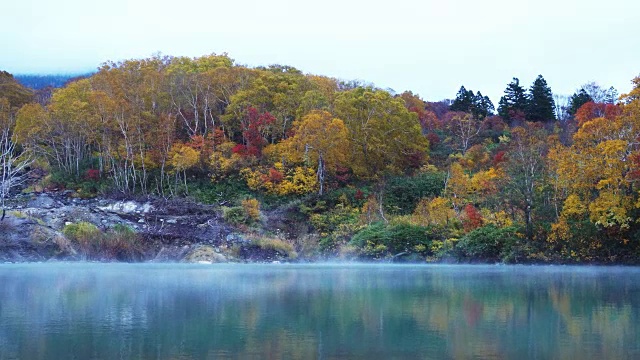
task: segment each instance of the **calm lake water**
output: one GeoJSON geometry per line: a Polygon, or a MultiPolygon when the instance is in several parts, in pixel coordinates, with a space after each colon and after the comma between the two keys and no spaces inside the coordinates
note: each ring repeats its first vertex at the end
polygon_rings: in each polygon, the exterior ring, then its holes
{"type": "Polygon", "coordinates": [[[53,264],[0,264],[0,359],[205,359],[209,358],[330,359],[636,359],[640,358],[640,268],[488,266],[304,265],[222,265],[57,263],[53,264]]]}

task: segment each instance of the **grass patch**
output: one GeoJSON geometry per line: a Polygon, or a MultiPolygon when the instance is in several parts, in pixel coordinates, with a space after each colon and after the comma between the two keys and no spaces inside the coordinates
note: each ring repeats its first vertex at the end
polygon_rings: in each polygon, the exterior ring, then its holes
{"type": "Polygon", "coordinates": [[[139,241],[138,234],[132,229],[123,225],[117,225],[107,233],[104,233],[93,224],[86,222],[78,222],[80,223],[70,224],[65,226],[62,232],[71,242],[78,245],[80,253],[89,259],[98,260],[107,260],[132,261],[141,259],[142,255],[142,250],[139,241]]]}
{"type": "Polygon", "coordinates": [[[253,244],[265,250],[271,250],[277,252],[282,255],[287,257],[290,259],[294,259],[298,257],[298,255],[294,248],[292,244],[282,239],[276,238],[270,238],[263,237],[252,240],[253,244]]]}

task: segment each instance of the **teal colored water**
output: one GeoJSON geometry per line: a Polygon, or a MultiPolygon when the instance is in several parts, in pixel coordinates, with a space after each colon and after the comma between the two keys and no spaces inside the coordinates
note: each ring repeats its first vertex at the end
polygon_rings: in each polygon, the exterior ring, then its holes
{"type": "Polygon", "coordinates": [[[56,264],[0,264],[0,359],[223,359],[228,358],[317,359],[640,359],[640,268],[492,266],[291,265],[88,264],[60,263],[56,264]]]}

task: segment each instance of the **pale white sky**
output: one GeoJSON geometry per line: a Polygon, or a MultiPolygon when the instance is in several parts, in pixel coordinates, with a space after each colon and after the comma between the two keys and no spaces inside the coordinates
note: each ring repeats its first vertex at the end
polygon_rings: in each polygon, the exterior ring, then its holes
{"type": "Polygon", "coordinates": [[[103,61],[147,57],[157,52],[178,56],[194,56],[226,52],[239,63],[253,66],[277,63],[296,67],[305,72],[336,77],[347,80],[358,79],[398,91],[411,90],[427,100],[452,99],[461,85],[490,96],[495,105],[511,77],[518,77],[527,88],[539,73],[543,75],[555,93],[570,94],[582,84],[593,80],[606,87],[615,86],[621,93],[631,90],[630,80],[640,74],[639,0],[467,0],[433,1],[325,0],[306,4],[298,0],[233,0],[217,1],[195,0],[118,0],[96,2],[85,0],[4,0],[0,7],[0,69],[15,73],[83,72],[94,69],[103,61]]]}

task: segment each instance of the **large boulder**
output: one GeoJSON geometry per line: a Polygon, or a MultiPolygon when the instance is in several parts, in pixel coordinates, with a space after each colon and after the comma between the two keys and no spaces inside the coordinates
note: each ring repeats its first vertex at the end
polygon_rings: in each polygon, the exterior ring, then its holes
{"type": "Polygon", "coordinates": [[[195,247],[190,251],[185,256],[182,261],[192,263],[224,263],[229,262],[229,259],[224,255],[216,250],[213,246],[207,245],[201,245],[195,247]]]}

